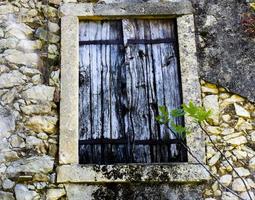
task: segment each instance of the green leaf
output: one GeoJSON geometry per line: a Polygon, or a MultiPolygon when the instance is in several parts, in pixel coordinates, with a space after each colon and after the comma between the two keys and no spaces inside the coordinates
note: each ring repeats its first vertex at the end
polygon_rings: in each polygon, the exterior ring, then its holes
{"type": "Polygon", "coordinates": [[[206,111],[204,107],[200,106],[196,106],[191,100],[188,105],[184,104],[182,106],[184,111],[190,116],[198,122],[200,123],[201,122],[207,119],[211,115],[211,111],[206,111]]]}
{"type": "Polygon", "coordinates": [[[168,123],[170,119],[169,117],[169,113],[166,106],[159,106],[159,116],[155,116],[157,117],[155,118],[158,122],[158,123],[162,124],[166,124],[168,123]]]}
{"type": "Polygon", "coordinates": [[[171,112],[171,116],[174,117],[180,117],[185,115],[185,111],[181,108],[176,108],[178,109],[173,109],[171,112]]]}

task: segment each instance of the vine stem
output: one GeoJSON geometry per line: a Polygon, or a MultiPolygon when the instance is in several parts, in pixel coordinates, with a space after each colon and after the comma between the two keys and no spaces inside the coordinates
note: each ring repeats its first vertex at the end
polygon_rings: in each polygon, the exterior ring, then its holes
{"type": "MultiPolygon", "coordinates": [[[[242,200],[247,200],[243,198],[234,191],[228,187],[222,184],[217,176],[212,173],[203,163],[203,162],[198,159],[192,152],[189,147],[185,144],[186,143],[182,141],[184,140],[180,140],[180,142],[183,146],[194,159],[209,173],[219,184],[220,185],[228,191],[237,197],[242,200]]],[[[176,138],[178,138],[177,134],[173,131],[171,127],[168,126],[168,124],[166,124],[166,127],[173,133],[176,138]]]]}
{"type": "Polygon", "coordinates": [[[224,154],[217,146],[213,141],[210,135],[205,129],[202,125],[201,123],[198,123],[203,132],[206,134],[213,146],[220,154],[227,162],[231,167],[233,170],[242,181],[244,185],[250,199],[251,200],[253,200],[251,196],[247,185],[244,179],[241,177],[232,164],[224,154]]]}

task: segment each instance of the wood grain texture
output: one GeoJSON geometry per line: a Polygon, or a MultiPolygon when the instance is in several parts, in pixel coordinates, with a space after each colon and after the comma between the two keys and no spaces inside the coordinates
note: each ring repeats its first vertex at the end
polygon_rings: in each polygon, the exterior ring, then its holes
{"type": "MultiPolygon", "coordinates": [[[[80,140],[96,139],[100,138],[119,139],[125,139],[127,144],[105,144],[83,145],[80,146],[81,163],[111,163],[132,162],[136,163],[169,162],[176,159],[180,152],[176,144],[161,145],[157,144],[149,145],[135,144],[135,140],[161,140],[166,142],[174,137],[165,126],[159,126],[155,119],[158,114],[158,106],[165,105],[169,110],[181,106],[181,95],[178,66],[178,56],[175,47],[173,43],[146,44],[128,44],[128,40],[133,39],[147,39],[145,40],[170,38],[175,39],[175,24],[173,20],[142,20],[127,19],[120,21],[89,21],[80,23],[80,41],[105,40],[118,40],[123,39],[123,45],[112,44],[80,45],[80,140]]],[[[178,119],[176,123],[181,124],[183,119],[178,119]]]]}

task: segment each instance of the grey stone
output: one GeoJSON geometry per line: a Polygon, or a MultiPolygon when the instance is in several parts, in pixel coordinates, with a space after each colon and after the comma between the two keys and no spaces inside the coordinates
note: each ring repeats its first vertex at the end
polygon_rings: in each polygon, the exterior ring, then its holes
{"type": "Polygon", "coordinates": [[[223,191],[221,200],[238,200],[240,199],[233,194],[229,192],[224,192],[223,191]]]}
{"type": "MultiPolygon", "coordinates": [[[[250,175],[251,174],[249,170],[242,167],[237,167],[239,168],[235,168],[235,169],[239,175],[239,176],[244,177],[246,177],[250,175]]],[[[237,177],[237,175],[234,171],[233,173],[233,176],[236,177],[237,177]]]]}
{"type": "Polygon", "coordinates": [[[36,53],[23,53],[22,51],[14,50],[10,49],[12,50],[8,50],[4,51],[5,58],[8,62],[12,63],[17,64],[27,65],[36,66],[40,65],[41,61],[41,60],[38,54],[36,53]]]}
{"type": "Polygon", "coordinates": [[[255,171],[255,158],[254,156],[251,160],[250,158],[249,164],[249,168],[254,171],[255,171]]]}
{"type": "Polygon", "coordinates": [[[8,192],[0,191],[0,194],[1,200],[15,200],[15,199],[12,193],[8,192]]]}
{"type": "MultiPolygon", "coordinates": [[[[245,192],[246,190],[246,188],[243,182],[240,178],[238,178],[234,180],[232,184],[232,189],[237,192],[245,192]]],[[[244,178],[244,181],[248,189],[250,189],[250,187],[246,180],[244,178]]]]}
{"type": "Polygon", "coordinates": [[[49,31],[55,33],[59,31],[60,29],[59,25],[56,23],[50,22],[48,23],[49,31]]]}
{"type": "Polygon", "coordinates": [[[47,191],[46,200],[57,200],[66,194],[65,190],[61,188],[58,188],[54,189],[48,189],[47,191]]]}
{"type": "Polygon", "coordinates": [[[1,5],[0,8],[0,15],[10,14],[10,13],[14,12],[15,9],[14,8],[11,4],[7,4],[5,5],[1,5]]]}
{"type": "Polygon", "coordinates": [[[227,143],[231,144],[235,146],[236,146],[247,143],[247,141],[246,137],[242,136],[234,138],[228,140],[227,143]]]}
{"type": "Polygon", "coordinates": [[[220,182],[224,185],[227,186],[229,186],[232,181],[232,176],[228,174],[224,175],[220,178],[220,182]]]}
{"type": "Polygon", "coordinates": [[[202,0],[198,1],[194,0],[192,2],[195,8],[196,16],[195,20],[198,32],[202,37],[205,43],[204,48],[199,45],[198,52],[198,59],[200,63],[200,70],[199,72],[201,77],[209,82],[223,86],[233,92],[245,97],[252,101],[255,101],[255,91],[254,82],[255,72],[254,68],[255,58],[255,48],[254,50],[255,41],[245,33],[241,22],[243,14],[247,12],[249,8],[244,1],[229,0],[213,1],[202,0]],[[205,26],[208,14],[217,18],[217,23],[211,23],[211,27],[205,26]],[[211,47],[211,51],[207,51],[207,47],[211,47]]]}
{"type": "Polygon", "coordinates": [[[33,40],[22,40],[18,43],[17,48],[17,49],[22,51],[25,52],[29,52],[33,51],[37,49],[41,49],[42,45],[41,41],[39,40],[31,41],[33,40]]]}
{"type": "Polygon", "coordinates": [[[34,131],[38,133],[42,132],[46,132],[47,133],[52,134],[56,132],[56,126],[58,119],[57,117],[47,116],[34,116],[30,118],[29,118],[27,122],[26,121],[26,126],[33,130],[34,131]]]}
{"type": "Polygon", "coordinates": [[[45,85],[38,85],[30,88],[23,92],[22,94],[26,100],[27,99],[37,100],[44,101],[53,101],[55,88],[54,87],[50,87],[45,85]]]}
{"type": "Polygon", "coordinates": [[[218,96],[216,95],[208,95],[206,96],[205,96],[203,100],[203,104],[206,110],[211,110],[211,115],[210,115],[208,120],[214,125],[218,125],[219,123],[219,111],[220,113],[219,109],[218,96]]]}
{"type": "Polygon", "coordinates": [[[138,3],[134,4],[125,2],[123,3],[97,4],[91,4],[87,3],[76,5],[78,4],[65,4],[60,8],[60,12],[62,15],[81,16],[90,16],[94,15],[105,16],[121,16],[130,15],[134,16],[141,15],[151,15],[155,14],[160,15],[178,15],[189,14],[193,12],[193,9],[189,1],[184,1],[180,2],[173,2],[170,4],[166,2],[162,2],[152,3],[154,2],[138,3]]]}
{"type": "Polygon", "coordinates": [[[36,31],[35,33],[38,38],[45,41],[49,40],[49,42],[54,43],[58,43],[60,41],[60,37],[59,36],[55,34],[50,32],[49,35],[46,30],[40,27],[39,27],[36,31]]]}
{"type": "Polygon", "coordinates": [[[250,114],[246,109],[235,103],[234,105],[235,109],[237,115],[242,117],[249,118],[250,118],[250,114]]]}
{"type": "Polygon", "coordinates": [[[8,190],[8,189],[12,189],[14,187],[15,183],[16,182],[14,182],[9,179],[5,179],[3,182],[2,187],[3,185],[3,189],[8,190]]]}
{"type": "Polygon", "coordinates": [[[20,70],[24,75],[28,75],[29,76],[37,74],[41,74],[42,73],[38,70],[33,68],[24,67],[21,67],[20,70]]]}
{"type": "Polygon", "coordinates": [[[13,114],[12,115],[11,111],[5,108],[0,105],[0,139],[2,135],[4,135],[5,132],[7,132],[15,130],[15,118],[13,114]]]}
{"type": "Polygon", "coordinates": [[[17,148],[21,148],[25,147],[25,143],[23,138],[17,135],[12,135],[10,139],[10,143],[12,147],[17,148]]]}
{"type": "Polygon", "coordinates": [[[21,106],[20,108],[22,112],[28,115],[35,114],[49,114],[51,111],[51,105],[48,103],[44,103],[46,104],[29,105],[25,106],[21,106]]]}
{"type": "Polygon", "coordinates": [[[17,94],[17,92],[16,88],[12,88],[12,89],[5,93],[2,97],[2,101],[6,104],[11,104],[14,100],[17,94]]]}
{"type": "Polygon", "coordinates": [[[39,195],[39,194],[34,191],[30,191],[27,187],[27,186],[21,184],[17,184],[15,187],[14,191],[15,191],[16,200],[36,200],[36,199],[38,200],[40,196],[39,195]]]}
{"type": "Polygon", "coordinates": [[[18,71],[17,70],[13,70],[15,71],[12,71],[8,73],[4,73],[0,75],[0,88],[10,88],[15,86],[24,84],[25,83],[24,79],[24,75],[18,71]]]}
{"type": "Polygon", "coordinates": [[[53,170],[54,160],[53,158],[45,155],[43,156],[35,156],[24,159],[18,160],[14,162],[7,168],[6,172],[9,176],[14,177],[18,175],[20,173],[48,173],[52,171],[53,170]]]}
{"type": "Polygon", "coordinates": [[[197,182],[197,183],[211,179],[208,173],[200,164],[187,164],[181,163],[183,164],[159,165],[108,165],[106,166],[102,165],[98,168],[94,168],[93,166],[86,165],[82,166],[78,165],[66,165],[58,166],[57,171],[57,181],[60,183],[66,183],[68,182],[79,183],[104,182],[151,182],[164,182],[167,180],[168,183],[173,182],[180,183],[197,182]],[[118,176],[115,176],[117,172],[118,176]]]}

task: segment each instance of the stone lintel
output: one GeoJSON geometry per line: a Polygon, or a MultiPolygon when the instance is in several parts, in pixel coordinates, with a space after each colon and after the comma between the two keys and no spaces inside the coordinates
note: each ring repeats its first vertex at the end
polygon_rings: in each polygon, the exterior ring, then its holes
{"type": "Polygon", "coordinates": [[[60,126],[59,149],[59,162],[62,164],[74,164],[78,163],[78,136],[79,128],[78,121],[79,110],[78,112],[79,82],[79,42],[79,22],[77,17],[71,16],[64,16],[61,20],[61,35],[62,33],[61,42],[61,90],[60,113],[60,126]]]}
{"type": "Polygon", "coordinates": [[[191,2],[186,0],[175,2],[160,2],[154,3],[150,2],[142,3],[119,3],[99,4],[87,3],[73,4],[75,3],[63,4],[60,8],[60,12],[61,16],[72,15],[70,16],[87,17],[85,18],[92,17],[102,17],[106,16],[107,18],[112,17],[116,17],[120,16],[123,17],[128,16],[132,17],[143,16],[177,16],[182,15],[189,14],[193,13],[193,10],[191,2]]]}
{"type": "Polygon", "coordinates": [[[120,183],[131,182],[135,182],[168,183],[172,182],[177,183],[197,183],[209,180],[210,178],[208,173],[202,166],[198,164],[177,163],[175,164],[152,164],[148,165],[144,164],[114,165],[62,165],[57,168],[57,183],[92,183],[113,182],[120,183]]]}

